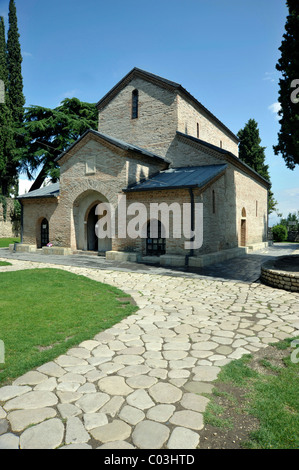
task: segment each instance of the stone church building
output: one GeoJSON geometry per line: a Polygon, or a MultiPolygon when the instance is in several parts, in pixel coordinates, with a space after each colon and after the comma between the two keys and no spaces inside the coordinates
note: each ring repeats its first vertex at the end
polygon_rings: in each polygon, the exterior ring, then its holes
{"type": "MultiPolygon", "coordinates": [[[[201,266],[232,257],[251,249],[267,246],[268,208],[268,195],[269,183],[238,158],[238,138],[226,126],[179,84],[139,69],[135,67],[107,93],[97,104],[98,114],[98,130],[89,130],[56,159],[60,167],[60,181],[18,197],[22,207],[22,247],[30,252],[40,248],[46,253],[70,253],[82,250],[103,253],[107,259],[156,262],[162,265],[191,266],[201,266]],[[99,239],[94,231],[100,216],[96,212],[97,205],[104,202],[111,204],[117,211],[120,196],[125,196],[126,209],[134,203],[142,203],[150,211],[150,203],[167,203],[169,208],[174,202],[179,208],[189,207],[190,227],[194,228],[194,208],[202,206],[202,243],[200,247],[186,249],[186,241],[191,241],[182,230],[179,238],[171,229],[167,236],[163,232],[163,220],[157,223],[158,231],[153,238],[149,230],[150,218],[144,221],[143,237],[119,236],[118,226],[114,236],[99,239]],[[50,241],[52,248],[46,246],[50,241]]],[[[173,226],[173,212],[169,210],[169,226],[173,226]]],[[[129,211],[127,217],[127,223],[134,218],[134,213],[129,211]]]]}

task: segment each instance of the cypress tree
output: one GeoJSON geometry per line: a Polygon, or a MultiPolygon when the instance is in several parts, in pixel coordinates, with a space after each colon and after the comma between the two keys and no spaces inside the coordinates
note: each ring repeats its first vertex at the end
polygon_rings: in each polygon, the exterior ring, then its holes
{"type": "Polygon", "coordinates": [[[278,134],[278,144],[273,148],[276,155],[281,154],[288,168],[292,170],[299,164],[299,102],[298,98],[299,90],[299,4],[298,0],[287,0],[287,5],[289,12],[286,22],[282,43],[279,49],[281,52],[281,56],[275,68],[282,73],[282,77],[279,81],[279,102],[281,106],[279,113],[281,117],[280,121],[280,130],[278,134]],[[296,95],[293,99],[291,95],[296,95]]]}
{"type": "Polygon", "coordinates": [[[6,53],[5,30],[4,19],[2,16],[0,19],[0,78],[4,83],[4,103],[0,103],[0,191],[3,196],[9,196],[11,187],[15,182],[15,178],[16,174],[15,165],[13,161],[14,142],[13,135],[13,124],[11,111],[9,105],[9,98],[7,89],[8,77],[6,62],[6,53]]]}
{"type": "MultiPolygon", "coordinates": [[[[239,131],[237,135],[240,141],[239,144],[239,158],[243,161],[264,178],[270,182],[269,166],[265,164],[265,147],[261,147],[261,140],[260,136],[257,122],[253,119],[249,119],[244,128],[239,131]]],[[[274,198],[273,192],[269,188],[269,203],[268,212],[270,213],[274,211],[277,203],[274,198]]]]}
{"type": "Polygon", "coordinates": [[[23,93],[23,82],[21,65],[22,61],[21,49],[19,39],[20,36],[18,31],[16,7],[14,0],[10,0],[9,7],[9,26],[7,38],[7,56],[8,78],[8,88],[10,104],[13,119],[17,127],[23,122],[23,120],[25,99],[23,93]]]}

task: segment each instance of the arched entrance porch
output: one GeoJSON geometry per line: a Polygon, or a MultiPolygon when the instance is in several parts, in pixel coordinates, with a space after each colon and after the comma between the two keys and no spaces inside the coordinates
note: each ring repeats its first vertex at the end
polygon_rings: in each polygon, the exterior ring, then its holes
{"type": "Polygon", "coordinates": [[[94,190],[87,190],[76,199],[73,205],[73,234],[75,239],[73,243],[77,250],[92,251],[96,251],[103,254],[107,251],[111,250],[112,243],[111,238],[107,238],[101,239],[97,237],[96,230],[96,223],[98,222],[99,216],[95,214],[97,205],[104,202],[108,202],[107,198],[102,194],[94,190]]]}

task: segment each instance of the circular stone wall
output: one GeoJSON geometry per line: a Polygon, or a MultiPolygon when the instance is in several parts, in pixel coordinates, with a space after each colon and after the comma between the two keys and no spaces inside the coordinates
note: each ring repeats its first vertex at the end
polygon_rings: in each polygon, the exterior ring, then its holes
{"type": "Polygon", "coordinates": [[[266,262],[262,265],[261,270],[261,282],[265,284],[273,287],[280,288],[286,290],[295,292],[299,292],[299,255],[291,255],[289,256],[283,256],[266,262]]]}

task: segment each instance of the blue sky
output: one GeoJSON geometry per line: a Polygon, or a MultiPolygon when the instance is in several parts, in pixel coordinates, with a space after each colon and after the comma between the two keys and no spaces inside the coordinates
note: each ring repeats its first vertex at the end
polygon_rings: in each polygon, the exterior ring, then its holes
{"type": "MultiPolygon", "coordinates": [[[[280,56],[278,49],[281,43],[287,12],[284,0],[156,0],[150,2],[142,0],[113,1],[93,0],[15,0],[23,59],[22,67],[26,105],[40,105],[54,108],[66,97],[77,96],[81,101],[96,102],[135,66],[179,83],[236,133],[253,117],[258,123],[263,146],[265,146],[274,195],[278,202],[279,211],[286,215],[299,209],[299,166],[293,171],[287,169],[281,156],[275,156],[272,147],[276,144],[279,125],[275,111],[278,98],[278,84],[279,74],[274,68],[280,56]]],[[[6,25],[9,0],[0,0],[0,15],[5,17],[6,25]]],[[[277,216],[273,213],[270,217],[270,226],[277,221],[277,216]]]]}

